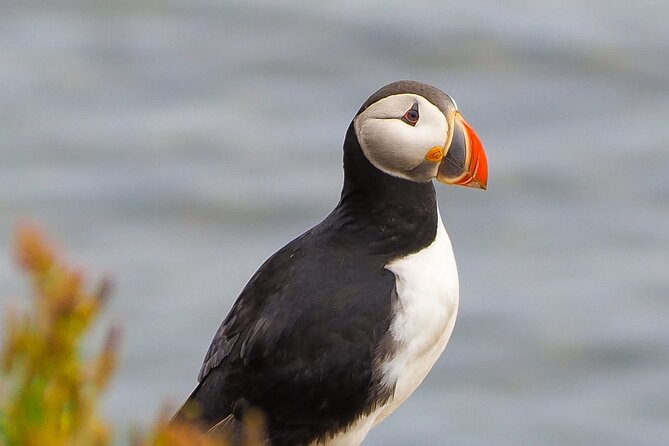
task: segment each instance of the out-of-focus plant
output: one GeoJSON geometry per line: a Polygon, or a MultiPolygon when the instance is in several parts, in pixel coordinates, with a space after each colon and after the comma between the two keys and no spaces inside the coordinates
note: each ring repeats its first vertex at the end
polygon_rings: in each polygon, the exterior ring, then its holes
{"type": "MultiPolygon", "coordinates": [[[[34,225],[21,225],[16,236],[16,254],[19,264],[28,277],[32,286],[32,305],[25,311],[7,311],[4,315],[3,331],[4,345],[0,346],[0,446],[105,446],[111,444],[112,429],[99,412],[99,401],[114,372],[118,354],[119,334],[117,329],[110,329],[102,346],[97,353],[88,358],[83,357],[82,344],[90,328],[100,314],[109,293],[109,282],[103,281],[93,288],[87,285],[82,272],[65,263],[34,225]]],[[[221,439],[204,434],[194,425],[168,423],[167,417],[161,417],[149,434],[135,436],[132,443],[136,446],[221,446],[225,444],[221,439]]],[[[261,444],[256,440],[247,443],[261,444]]]]}
{"type": "Polygon", "coordinates": [[[228,442],[223,434],[203,434],[196,425],[183,422],[176,424],[163,421],[156,424],[153,431],[147,437],[137,436],[133,442],[133,446],[224,446],[228,445],[243,446],[268,446],[264,440],[265,426],[263,414],[252,409],[244,418],[242,432],[237,433],[243,437],[238,438],[233,442],[228,442]]]}
{"type": "Polygon", "coordinates": [[[57,258],[54,250],[43,238],[35,227],[23,225],[17,233],[17,256],[19,263],[30,279],[33,293],[33,307],[31,312],[8,311],[5,315],[5,343],[0,357],[3,375],[0,437],[5,445],[104,445],[110,442],[110,429],[98,414],[97,403],[113,372],[117,356],[117,331],[112,329],[99,353],[86,362],[80,359],[81,344],[87,331],[100,312],[108,293],[108,285],[104,282],[94,290],[87,289],[81,272],[71,268],[57,258]]]}

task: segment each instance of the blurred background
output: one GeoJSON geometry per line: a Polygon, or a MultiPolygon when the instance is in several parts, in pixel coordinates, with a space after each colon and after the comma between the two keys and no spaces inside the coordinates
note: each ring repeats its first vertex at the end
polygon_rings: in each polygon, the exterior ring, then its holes
{"type": "Polygon", "coordinates": [[[325,216],[338,200],[341,183],[341,142],[350,120],[363,100],[377,88],[395,79],[410,78],[434,84],[452,95],[485,143],[490,163],[489,191],[438,186],[440,206],[455,249],[461,276],[461,303],[458,324],[445,354],[413,397],[367,438],[366,445],[663,445],[669,437],[669,2],[659,0],[631,3],[603,1],[342,1],[338,2],[174,0],[150,1],[52,0],[48,2],[0,0],[0,309],[26,291],[10,256],[12,230],[24,216],[37,220],[93,275],[111,274],[117,287],[106,318],[124,327],[124,361],[106,401],[106,412],[120,427],[119,444],[124,444],[129,427],[148,423],[165,401],[177,406],[191,391],[210,339],[248,278],[269,255],[325,216]]]}

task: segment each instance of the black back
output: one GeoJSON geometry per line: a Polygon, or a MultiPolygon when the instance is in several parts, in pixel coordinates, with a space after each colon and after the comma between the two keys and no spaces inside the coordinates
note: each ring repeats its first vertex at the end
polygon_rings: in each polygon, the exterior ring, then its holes
{"type": "MultiPolygon", "coordinates": [[[[201,370],[200,383],[185,406],[195,403],[205,426],[210,427],[232,414],[239,419],[246,407],[256,407],[266,415],[271,445],[304,445],[337,432],[388,399],[394,389],[382,386],[377,365],[394,349],[388,332],[396,296],[394,275],[383,267],[391,260],[418,251],[434,241],[437,227],[436,197],[432,183],[417,183],[390,176],[373,167],[363,154],[351,123],[344,142],[344,162],[345,178],[340,202],[324,220],[270,257],[251,278],[214,337],[201,370]]],[[[377,92],[366,102],[358,113],[379,98],[377,92]]],[[[184,408],[176,418],[187,416],[184,408]]]]}

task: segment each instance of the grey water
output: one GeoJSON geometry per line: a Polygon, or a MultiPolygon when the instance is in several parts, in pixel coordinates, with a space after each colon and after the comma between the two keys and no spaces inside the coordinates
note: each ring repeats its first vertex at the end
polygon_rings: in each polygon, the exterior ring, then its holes
{"type": "Polygon", "coordinates": [[[448,348],[422,386],[398,411],[370,434],[365,445],[665,445],[669,436],[669,30],[669,2],[472,0],[465,2],[413,1],[269,2],[194,0],[135,1],[53,0],[49,2],[1,0],[0,5],[0,305],[3,309],[28,292],[11,257],[11,233],[22,218],[38,221],[92,278],[110,274],[117,285],[101,328],[114,322],[123,328],[123,361],[103,408],[116,425],[119,444],[125,443],[130,426],[147,426],[164,404],[178,405],[192,389],[208,343],[243,285],[265,258],[327,214],[337,201],[341,182],[341,144],[348,123],[363,100],[379,86],[396,79],[409,78],[431,83],[449,92],[483,140],[491,163],[488,192],[437,185],[441,212],[455,248],[461,279],[460,314],[448,348]]]}

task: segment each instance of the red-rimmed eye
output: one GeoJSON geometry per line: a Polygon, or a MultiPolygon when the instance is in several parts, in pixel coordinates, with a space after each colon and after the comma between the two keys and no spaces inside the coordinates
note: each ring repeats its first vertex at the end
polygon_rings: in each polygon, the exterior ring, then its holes
{"type": "Polygon", "coordinates": [[[418,106],[417,104],[414,104],[410,109],[405,112],[401,119],[404,122],[410,125],[415,126],[419,119],[419,115],[418,106]]]}

